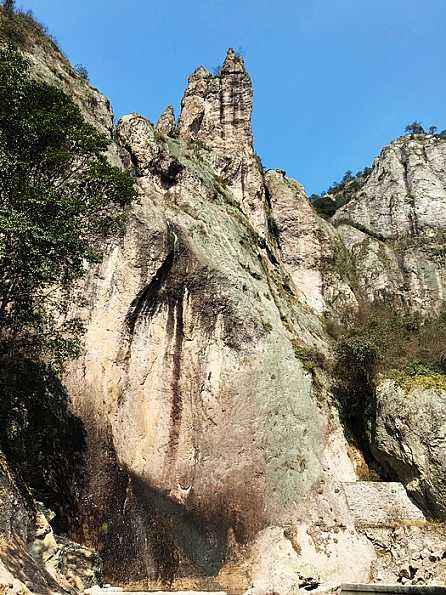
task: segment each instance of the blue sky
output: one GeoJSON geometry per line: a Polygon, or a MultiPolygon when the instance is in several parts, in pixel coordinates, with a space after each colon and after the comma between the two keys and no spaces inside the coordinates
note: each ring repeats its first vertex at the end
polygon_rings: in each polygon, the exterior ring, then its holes
{"type": "Polygon", "coordinates": [[[228,46],[242,51],[254,84],[254,129],[256,149],[266,167],[283,169],[303,184],[309,193],[322,191],[349,169],[355,171],[370,163],[384,145],[401,134],[406,124],[416,119],[427,126],[434,124],[446,129],[446,78],[443,73],[446,57],[446,0],[156,0],[16,0],[19,6],[31,10],[51,31],[70,60],[86,67],[93,83],[110,98],[116,115],[138,111],[154,121],[167,104],[172,103],[177,112],[188,75],[201,63],[211,69],[222,63],[228,46]]]}

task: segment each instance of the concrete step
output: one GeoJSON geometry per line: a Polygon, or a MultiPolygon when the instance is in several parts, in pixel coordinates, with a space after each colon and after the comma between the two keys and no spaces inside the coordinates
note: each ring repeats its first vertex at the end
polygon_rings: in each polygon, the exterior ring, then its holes
{"type": "MultiPolygon", "coordinates": [[[[170,595],[173,593],[177,595],[226,595],[226,593],[222,591],[217,592],[197,591],[147,591],[142,592],[140,591],[125,591],[126,595],[170,595]]],[[[117,587],[105,587],[101,588],[96,586],[84,591],[85,595],[105,595],[119,592],[123,593],[124,589],[117,587]]]]}
{"type": "Polygon", "coordinates": [[[407,585],[366,584],[343,584],[341,587],[341,594],[343,593],[347,595],[370,595],[370,593],[393,594],[429,595],[446,595],[446,586],[429,586],[407,585]]]}

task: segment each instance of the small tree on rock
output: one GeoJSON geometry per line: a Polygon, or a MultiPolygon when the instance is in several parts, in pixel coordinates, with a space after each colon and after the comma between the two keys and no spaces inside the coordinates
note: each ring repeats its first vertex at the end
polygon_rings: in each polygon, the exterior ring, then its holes
{"type": "Polygon", "coordinates": [[[423,127],[420,122],[416,121],[415,121],[410,124],[406,125],[405,132],[409,134],[425,134],[425,131],[423,127]]]}
{"type": "Polygon", "coordinates": [[[15,0],[4,0],[3,3],[3,9],[6,15],[9,17],[13,16],[15,12],[15,0]]]}

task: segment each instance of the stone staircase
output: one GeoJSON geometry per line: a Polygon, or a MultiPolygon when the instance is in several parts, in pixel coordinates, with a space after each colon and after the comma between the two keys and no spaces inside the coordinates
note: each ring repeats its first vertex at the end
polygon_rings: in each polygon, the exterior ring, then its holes
{"type": "MultiPolygon", "coordinates": [[[[149,595],[155,593],[158,595],[168,595],[175,592],[175,595],[190,595],[194,594],[203,595],[226,595],[226,593],[222,591],[217,592],[199,591],[177,591],[173,592],[159,591],[124,591],[129,595],[149,595]]],[[[106,584],[103,588],[97,586],[90,588],[85,591],[85,595],[104,595],[116,593],[123,593],[124,589],[120,587],[114,587],[106,584]]]]}

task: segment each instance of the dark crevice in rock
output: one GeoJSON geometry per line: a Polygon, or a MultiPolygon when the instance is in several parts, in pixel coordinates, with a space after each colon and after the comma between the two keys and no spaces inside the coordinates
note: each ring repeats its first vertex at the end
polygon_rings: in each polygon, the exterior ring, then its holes
{"type": "Polygon", "coordinates": [[[197,135],[199,133],[204,117],[204,112],[201,112],[193,121],[190,126],[190,130],[193,135],[197,135]]]}
{"type": "Polygon", "coordinates": [[[403,147],[401,153],[401,163],[403,167],[403,178],[406,190],[407,196],[410,202],[410,211],[408,214],[411,232],[412,235],[417,236],[420,234],[418,219],[416,211],[415,198],[412,191],[412,186],[410,180],[408,164],[408,157],[403,147]]]}
{"type": "Polygon", "coordinates": [[[386,242],[390,239],[381,234],[368,228],[360,223],[352,221],[349,217],[342,217],[333,222],[334,227],[337,227],[341,225],[347,225],[354,229],[355,229],[369,236],[374,239],[379,241],[386,242]]]}
{"type": "Polygon", "coordinates": [[[338,362],[334,368],[335,382],[333,386],[333,392],[338,408],[339,416],[347,442],[359,450],[362,454],[367,467],[372,470],[384,481],[390,481],[390,478],[376,458],[371,447],[369,437],[375,432],[377,410],[376,387],[371,373],[358,365],[348,369],[344,362],[338,362]]]}
{"type": "Polygon", "coordinates": [[[143,288],[132,302],[126,317],[126,321],[128,326],[129,332],[133,334],[137,320],[142,316],[147,316],[151,317],[155,312],[158,304],[157,297],[159,292],[165,283],[174,263],[175,257],[175,249],[171,248],[162,264],[149,284],[143,288]]]}
{"type": "Polygon", "coordinates": [[[259,247],[263,250],[265,250],[268,258],[271,263],[275,266],[279,264],[278,260],[268,245],[265,239],[261,238],[258,243],[259,247]]]}
{"type": "Polygon", "coordinates": [[[177,160],[172,160],[166,168],[161,168],[157,165],[153,168],[152,173],[159,176],[162,185],[165,190],[168,190],[178,182],[178,178],[184,169],[184,168],[177,160]]]}
{"type": "Polygon", "coordinates": [[[178,299],[170,299],[169,304],[169,317],[171,311],[174,311],[176,316],[175,327],[175,337],[171,387],[172,393],[171,420],[169,440],[169,446],[168,459],[173,461],[178,444],[181,426],[182,413],[183,407],[181,389],[181,377],[182,351],[184,336],[183,304],[184,288],[180,288],[178,299]]]}

